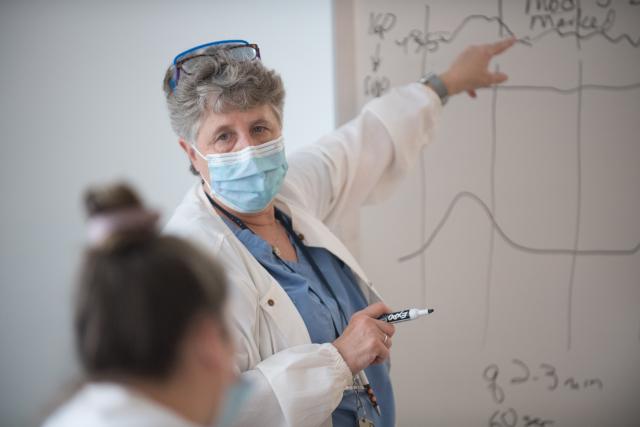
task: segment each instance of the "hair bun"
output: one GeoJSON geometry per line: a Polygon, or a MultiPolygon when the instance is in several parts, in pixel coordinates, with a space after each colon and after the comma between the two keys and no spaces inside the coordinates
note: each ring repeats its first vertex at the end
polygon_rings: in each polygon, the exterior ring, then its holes
{"type": "Polygon", "coordinates": [[[109,242],[128,240],[127,237],[155,234],[159,214],[155,211],[146,209],[137,193],[128,185],[123,183],[117,183],[103,186],[90,188],[85,194],[84,200],[88,215],[87,236],[89,245],[95,247],[104,246],[109,242]]]}

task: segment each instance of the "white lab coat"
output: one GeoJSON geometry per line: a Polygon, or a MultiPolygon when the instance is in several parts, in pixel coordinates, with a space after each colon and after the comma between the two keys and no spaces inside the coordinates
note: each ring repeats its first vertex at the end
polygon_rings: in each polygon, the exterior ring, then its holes
{"type": "MultiPolygon", "coordinates": [[[[340,402],[344,389],[352,384],[352,374],[333,344],[312,344],[303,320],[290,298],[278,283],[257,261],[221,219],[205,197],[202,187],[198,182],[187,194],[165,227],[167,233],[180,235],[203,246],[225,267],[231,286],[231,320],[239,341],[237,347],[237,364],[239,371],[256,385],[239,426],[331,426],[331,414],[340,402]]],[[[306,245],[326,248],[350,267],[369,303],[379,301],[380,297],[351,253],[332,232],[346,215],[357,211],[363,204],[383,197],[407,173],[418,158],[422,146],[430,141],[441,107],[440,98],[431,90],[418,82],[392,90],[382,97],[368,103],[358,117],[317,142],[303,147],[288,156],[289,170],[275,204],[292,217],[294,230],[303,234],[306,245]]]]}
{"type": "Polygon", "coordinates": [[[106,382],[99,383],[89,383],[85,385],[68,401],[54,412],[44,423],[42,427],[176,427],[200,427],[180,415],[121,384],[106,382]]]}

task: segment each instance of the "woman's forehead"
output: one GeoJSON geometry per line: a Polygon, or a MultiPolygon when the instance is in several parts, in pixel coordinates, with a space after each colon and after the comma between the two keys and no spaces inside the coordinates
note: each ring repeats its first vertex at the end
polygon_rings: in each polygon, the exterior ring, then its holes
{"type": "Polygon", "coordinates": [[[268,103],[245,110],[233,110],[222,112],[209,111],[206,116],[203,125],[209,128],[216,128],[222,126],[244,125],[253,123],[257,121],[265,121],[278,126],[279,121],[272,107],[268,103]]]}

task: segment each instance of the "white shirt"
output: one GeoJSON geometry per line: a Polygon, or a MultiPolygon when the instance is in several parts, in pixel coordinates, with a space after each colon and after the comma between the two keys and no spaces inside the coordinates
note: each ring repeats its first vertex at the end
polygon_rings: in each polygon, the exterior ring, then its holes
{"type": "Polygon", "coordinates": [[[68,401],[54,412],[44,423],[42,427],[199,427],[167,408],[137,393],[125,386],[115,383],[107,382],[103,383],[89,383],[85,385],[68,401]]]}
{"type": "MultiPolygon", "coordinates": [[[[237,340],[237,366],[239,371],[255,385],[238,426],[331,426],[331,414],[340,402],[344,389],[352,384],[352,373],[333,344],[312,344],[302,318],[286,293],[227,227],[207,200],[201,185],[197,183],[190,189],[166,226],[166,232],[184,237],[198,244],[216,258],[225,268],[230,284],[231,321],[237,340]]],[[[381,299],[352,254],[331,230],[340,226],[344,218],[357,212],[363,204],[381,199],[407,174],[418,159],[422,147],[431,140],[435,124],[441,110],[440,98],[431,90],[418,82],[395,89],[366,105],[358,117],[315,143],[307,145],[288,156],[289,169],[281,190],[275,201],[276,205],[291,217],[294,229],[303,234],[305,244],[326,248],[350,267],[370,304],[381,299]]]]}

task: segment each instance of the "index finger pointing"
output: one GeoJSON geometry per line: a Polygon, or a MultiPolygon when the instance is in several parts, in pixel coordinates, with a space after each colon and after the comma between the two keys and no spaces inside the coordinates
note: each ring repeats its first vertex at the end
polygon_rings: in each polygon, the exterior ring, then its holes
{"type": "Polygon", "coordinates": [[[515,44],[516,40],[518,40],[514,37],[509,38],[489,45],[489,51],[491,55],[495,55],[499,54],[503,52],[515,44]]]}

